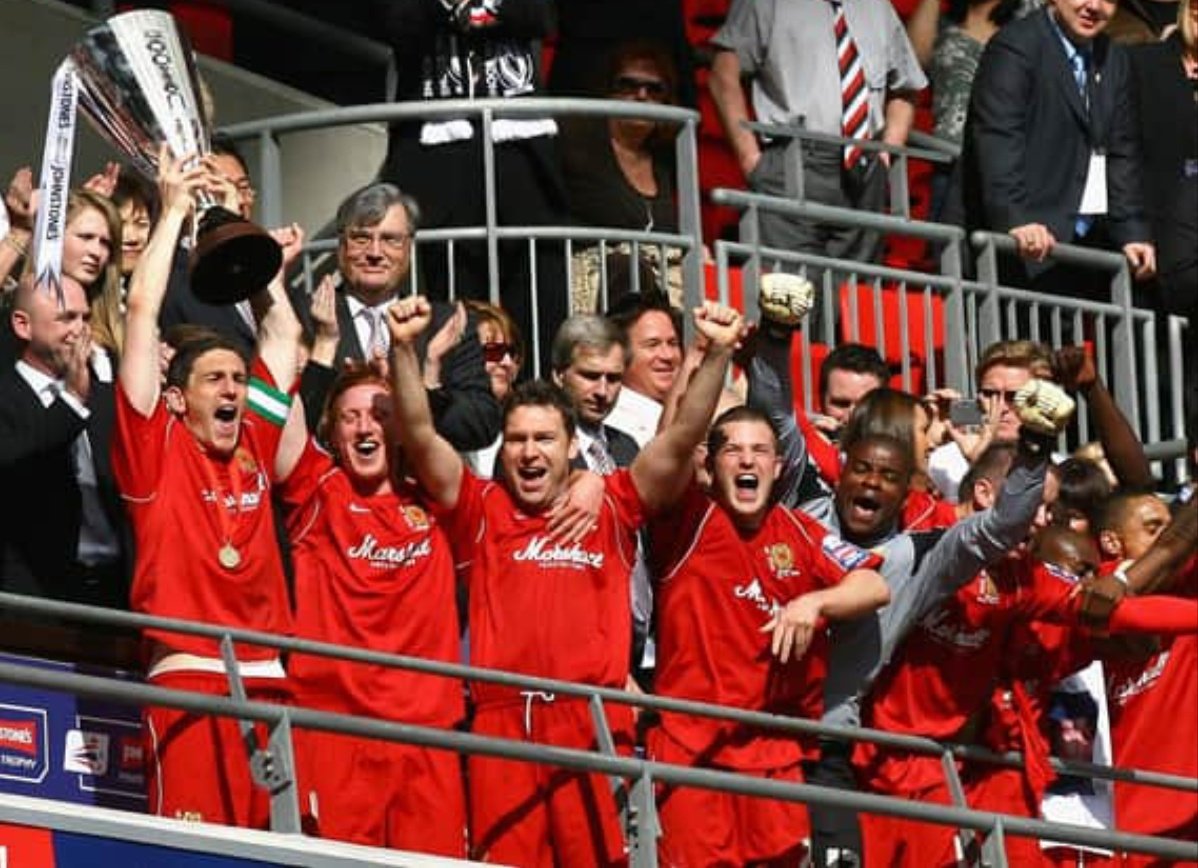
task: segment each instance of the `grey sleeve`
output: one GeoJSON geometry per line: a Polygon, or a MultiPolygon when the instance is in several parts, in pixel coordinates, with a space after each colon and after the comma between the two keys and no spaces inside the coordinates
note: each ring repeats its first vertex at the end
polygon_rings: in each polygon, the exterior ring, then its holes
{"type": "Polygon", "coordinates": [[[796,506],[802,486],[804,473],[809,472],[806,442],[795,420],[789,380],[789,341],[784,342],[764,330],[758,335],[757,352],[753,357],[747,372],[748,386],[747,405],[768,415],[779,436],[779,445],[783,463],[781,475],[775,487],[777,501],[788,506],[796,506]]]}
{"type": "Polygon", "coordinates": [[[721,28],[710,40],[713,47],[734,51],[737,55],[742,75],[753,75],[761,66],[764,60],[768,43],[768,36],[772,29],[773,11],[773,0],[734,0],[721,28]]]}
{"type": "Polygon", "coordinates": [[[888,54],[887,85],[889,91],[918,91],[928,87],[928,81],[916,55],[905,28],[895,11],[891,3],[887,2],[885,11],[888,21],[887,56],[888,54]]]}
{"type": "Polygon", "coordinates": [[[920,562],[912,578],[898,593],[893,587],[891,602],[887,609],[890,623],[885,644],[893,647],[919,618],[945,597],[970,580],[984,567],[1009,552],[1025,539],[1042,501],[1045,478],[1049,462],[1048,456],[1032,456],[1021,451],[1008,475],[998,500],[992,508],[964,519],[948,530],[920,562]]]}

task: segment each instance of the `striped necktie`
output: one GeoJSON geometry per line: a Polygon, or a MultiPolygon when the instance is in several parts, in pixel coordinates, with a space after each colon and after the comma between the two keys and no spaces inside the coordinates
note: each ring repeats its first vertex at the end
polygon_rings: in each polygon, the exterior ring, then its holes
{"type": "MultiPolygon", "coordinates": [[[[842,136],[852,139],[863,139],[869,136],[869,117],[868,96],[863,69],[856,44],[849,31],[842,1],[830,0],[834,14],[834,26],[842,100],[842,136]]],[[[852,169],[862,161],[865,155],[863,149],[853,143],[844,146],[843,160],[845,169],[852,169]]]]}
{"type": "Polygon", "coordinates": [[[591,459],[591,467],[598,475],[607,476],[612,474],[616,471],[617,467],[609,452],[602,441],[596,438],[591,441],[588,451],[591,459]]]}

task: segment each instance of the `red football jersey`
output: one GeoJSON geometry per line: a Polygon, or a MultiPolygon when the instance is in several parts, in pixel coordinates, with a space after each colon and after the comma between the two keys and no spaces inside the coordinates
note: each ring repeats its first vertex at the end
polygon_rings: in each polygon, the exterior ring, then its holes
{"type": "MultiPolygon", "coordinates": [[[[271,476],[289,397],[278,392],[264,364],[254,362],[238,446],[230,460],[209,456],[183,423],[160,402],[148,418],[133,408],[121,387],[117,389],[115,435],[112,448],[113,471],[133,527],[136,555],[131,600],[134,611],[282,634],[291,633],[292,621],[270,502],[271,476]],[[218,556],[227,543],[237,550],[237,564],[223,566],[218,556]],[[232,493],[240,491],[240,504],[232,493]]],[[[143,635],[177,651],[218,658],[219,649],[216,641],[147,629],[143,635]]],[[[273,649],[237,644],[238,659],[263,660],[278,656],[273,649]]]]}
{"type": "MultiPolygon", "coordinates": [[[[1107,689],[1115,766],[1166,772],[1187,777],[1198,777],[1198,635],[1163,639],[1163,650],[1144,661],[1113,660],[1106,663],[1107,689]]],[[[1116,782],[1115,787],[1115,815],[1118,829],[1157,836],[1198,822],[1198,794],[1116,782]]],[[[1167,593],[1193,598],[1198,595],[1198,557],[1192,558],[1167,593]]]]}
{"type": "MultiPolygon", "coordinates": [[[[409,490],[369,497],[357,496],[347,475],[310,440],[295,468],[279,488],[286,514],[295,570],[297,636],[373,650],[448,662],[459,661],[458,625],[453,564],[449,545],[439,525],[409,490]]],[[[459,681],[392,668],[295,654],[287,665],[297,697],[321,708],[427,725],[450,726],[461,720],[465,706],[459,681]]]]}
{"type": "Polygon", "coordinates": [[[890,731],[947,739],[956,735],[969,719],[989,698],[999,673],[999,662],[1012,622],[1044,617],[1067,620],[1075,609],[1075,582],[1044,564],[1029,565],[1026,559],[1015,562],[1005,561],[975,577],[925,617],[913,629],[873,689],[869,705],[871,717],[869,725],[890,731]]]}
{"type": "MultiPolygon", "coordinates": [[[[722,508],[695,486],[677,507],[651,524],[651,553],[654,575],[659,577],[657,596],[658,625],[656,690],[661,695],[815,719],[821,717],[826,637],[819,632],[804,657],[783,666],[771,655],[771,635],[760,628],[788,602],[808,592],[832,585],[853,569],[877,567],[881,558],[839,539],[806,515],[779,506],[771,509],[758,531],[742,535],[722,508]]],[[[662,726],[671,737],[712,763],[743,769],[779,768],[800,759],[799,741],[792,735],[764,732],[710,719],[662,713],[662,726]]]]}
{"type": "Polygon", "coordinates": [[[958,518],[954,505],[937,497],[926,491],[910,490],[905,498],[900,518],[900,528],[905,531],[913,532],[945,529],[955,524],[958,518]]]}
{"type": "MultiPolygon", "coordinates": [[[[547,516],[524,514],[501,483],[481,480],[465,470],[456,507],[438,512],[469,587],[470,658],[473,665],[622,689],[628,676],[631,645],[630,575],[636,552],[636,533],[643,520],[643,505],[626,469],[604,478],[606,493],[596,526],[581,542],[567,545],[554,542],[547,531],[547,516]]],[[[514,690],[476,682],[471,689],[478,702],[512,701],[514,690]]]]}

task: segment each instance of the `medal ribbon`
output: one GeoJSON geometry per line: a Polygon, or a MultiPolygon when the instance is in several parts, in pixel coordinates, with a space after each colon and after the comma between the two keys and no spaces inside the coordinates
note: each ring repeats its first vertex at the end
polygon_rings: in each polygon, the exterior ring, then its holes
{"type": "Polygon", "coordinates": [[[37,284],[51,290],[60,303],[64,300],[61,281],[63,243],[66,227],[70,179],[74,142],[78,85],[72,61],[68,58],[60,64],[53,79],[51,101],[43,153],[40,183],[40,198],[34,235],[36,254],[35,271],[37,284]]]}
{"type": "Polygon", "coordinates": [[[233,546],[233,532],[236,522],[240,516],[242,503],[242,480],[235,455],[229,461],[229,492],[234,499],[233,513],[231,517],[225,503],[224,492],[219,489],[211,458],[206,453],[202,464],[206,481],[216,500],[216,508],[217,521],[222,539],[222,546],[233,546]]]}

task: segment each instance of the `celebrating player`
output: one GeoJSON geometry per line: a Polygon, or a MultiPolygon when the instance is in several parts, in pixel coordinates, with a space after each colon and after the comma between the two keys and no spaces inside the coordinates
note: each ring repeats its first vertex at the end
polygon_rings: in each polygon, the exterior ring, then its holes
{"type": "MultiPolygon", "coordinates": [[[[412,486],[398,479],[386,431],[391,415],[390,384],[376,369],[360,363],[341,374],[331,387],[321,432],[332,456],[306,435],[302,411],[294,414],[279,454],[279,490],[284,504],[295,569],[296,633],[306,638],[448,662],[459,660],[458,627],[452,554],[439,524],[421,505],[412,486]]],[[[322,836],[360,843],[460,857],[465,855],[465,810],[458,757],[453,752],[306,730],[297,734],[302,799],[322,836]]],[[[460,682],[401,670],[296,654],[288,664],[297,701],[305,706],[426,726],[451,728],[465,716],[460,682]]],[[[331,284],[318,288],[312,310],[335,325],[331,284]]]]}
{"type": "MultiPolygon", "coordinates": [[[[483,483],[468,472],[457,454],[432,428],[427,399],[420,387],[414,342],[429,323],[429,303],[418,297],[398,302],[390,311],[398,436],[411,467],[440,512],[468,581],[471,658],[475,665],[620,688],[629,675],[630,617],[628,582],[636,545],[635,534],[643,519],[676,499],[690,476],[685,471],[715,407],[730,357],[743,332],[739,313],[710,303],[695,311],[695,326],[709,340],[709,349],[672,423],[642,450],[629,469],[603,477],[605,496],[595,526],[577,543],[563,546],[547,535],[547,513],[563,495],[576,445],[572,402],[557,387],[536,381],[516,388],[506,403],[500,454],[503,482],[483,483]]],[[[611,865],[623,862],[623,844],[610,784],[600,776],[474,756],[467,762],[473,850],[477,858],[524,865],[611,865]]],[[[586,701],[481,684],[471,685],[476,705],[475,732],[589,750],[597,743],[586,701]]],[[[608,709],[609,725],[619,743],[631,735],[631,710],[608,709]]]]}
{"type": "MultiPolygon", "coordinates": [[[[229,341],[212,332],[181,345],[169,366],[165,391],[160,396],[157,321],[178,236],[193,207],[193,193],[213,183],[202,168],[188,168],[164,149],[160,157],[161,218],[133,276],[127,300],[126,343],[119,370],[113,464],[120,491],[127,504],[137,547],[131,603],[135,611],[283,634],[291,631],[291,618],[270,504],[271,477],[295,371],[300,329],[277,280],[253,299],[260,324],[257,358],[251,368],[229,341]]],[[[236,721],[153,707],[145,711],[150,811],[160,815],[237,825],[266,826],[269,794],[253,785],[236,721]]],[[[152,684],[224,695],[229,691],[216,641],[147,629],[148,679],[152,684]]],[[[283,669],[274,650],[241,646],[237,650],[240,670],[250,699],[282,699],[286,694],[283,669]]]]}

